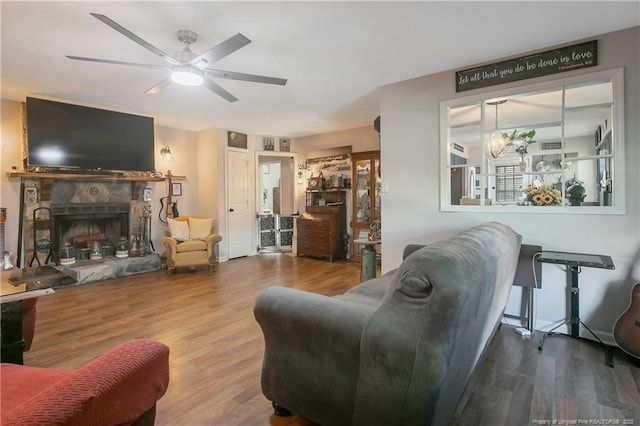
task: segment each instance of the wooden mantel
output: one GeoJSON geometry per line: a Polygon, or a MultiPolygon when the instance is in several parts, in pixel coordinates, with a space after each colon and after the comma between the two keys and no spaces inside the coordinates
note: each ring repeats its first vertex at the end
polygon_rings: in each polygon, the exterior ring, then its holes
{"type": "MultiPolygon", "coordinates": [[[[120,174],[86,174],[64,173],[28,172],[7,172],[8,178],[35,179],[40,180],[40,187],[42,199],[47,201],[46,194],[50,194],[52,184],[54,180],[70,180],[93,181],[127,182],[131,182],[132,190],[132,197],[139,193],[142,186],[148,182],[161,182],[165,181],[165,177],[139,176],[127,176],[120,174]]],[[[171,177],[175,179],[180,177],[171,177]]]]}
{"type": "Polygon", "coordinates": [[[121,174],[87,174],[65,173],[28,172],[7,172],[7,177],[15,177],[25,179],[40,179],[63,180],[115,181],[148,182],[161,182],[165,180],[165,177],[140,176],[125,176],[121,174]]]}

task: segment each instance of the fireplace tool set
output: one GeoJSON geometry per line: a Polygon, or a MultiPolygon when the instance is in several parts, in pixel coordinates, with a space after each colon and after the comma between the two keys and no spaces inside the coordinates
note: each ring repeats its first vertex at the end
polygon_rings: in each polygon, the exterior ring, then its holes
{"type": "Polygon", "coordinates": [[[151,233],[151,224],[152,210],[151,205],[145,204],[143,208],[142,216],[138,217],[137,221],[139,232],[131,236],[131,239],[129,252],[130,256],[144,256],[156,250],[155,249],[150,237],[151,233]]]}

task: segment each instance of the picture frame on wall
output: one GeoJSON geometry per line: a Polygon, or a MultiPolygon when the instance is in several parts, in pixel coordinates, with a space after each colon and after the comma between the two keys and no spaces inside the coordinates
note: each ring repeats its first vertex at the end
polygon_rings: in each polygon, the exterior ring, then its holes
{"type": "Polygon", "coordinates": [[[247,147],[247,136],[246,134],[230,131],[228,131],[228,146],[231,147],[241,148],[246,149],[247,147]]]}
{"type": "Polygon", "coordinates": [[[173,196],[182,196],[182,184],[180,183],[172,183],[171,194],[173,196]]]}
{"type": "Polygon", "coordinates": [[[289,152],[290,150],[290,139],[288,138],[280,138],[279,143],[279,150],[283,152],[289,152]]]}
{"type": "Polygon", "coordinates": [[[263,150],[268,151],[274,151],[274,138],[270,137],[264,137],[263,140],[263,150]]]}

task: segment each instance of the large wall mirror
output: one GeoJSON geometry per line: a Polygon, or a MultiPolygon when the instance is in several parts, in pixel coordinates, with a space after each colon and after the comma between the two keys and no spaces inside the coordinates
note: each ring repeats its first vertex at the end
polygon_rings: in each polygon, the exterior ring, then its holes
{"type": "Polygon", "coordinates": [[[441,102],[440,114],[441,128],[441,208],[445,211],[493,210],[515,212],[538,212],[545,207],[545,212],[570,213],[624,213],[623,70],[617,69],[577,76],[441,102]]]}

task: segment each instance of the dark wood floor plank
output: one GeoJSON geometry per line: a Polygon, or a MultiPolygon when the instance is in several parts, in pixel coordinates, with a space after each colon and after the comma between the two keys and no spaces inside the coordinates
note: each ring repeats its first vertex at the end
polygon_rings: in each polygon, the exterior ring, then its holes
{"type": "MultiPolygon", "coordinates": [[[[120,343],[133,338],[147,337],[166,343],[171,349],[170,363],[171,379],[167,394],[158,402],[157,425],[240,425],[313,426],[311,422],[296,416],[286,418],[273,415],[271,404],[261,394],[260,376],[264,343],[261,331],[253,316],[253,305],[259,292],[271,285],[281,285],[327,295],[339,295],[359,282],[360,265],[356,263],[334,262],[283,255],[262,255],[223,262],[213,274],[206,270],[168,275],[162,271],[86,285],[67,287],[39,300],[35,336],[31,351],[25,353],[25,363],[32,366],[77,368],[120,343]]],[[[537,350],[540,332],[525,340],[511,326],[503,325],[484,355],[461,400],[452,425],[531,425],[533,419],[552,419],[558,416],[572,416],[582,419],[627,418],[640,425],[640,371],[619,352],[615,352],[616,371],[604,365],[604,353],[598,345],[564,336],[554,336],[547,339],[542,352],[537,350]]]]}
{"type": "Polygon", "coordinates": [[[612,371],[612,375],[616,390],[617,397],[619,401],[623,406],[628,407],[640,406],[640,390],[637,385],[631,372],[631,367],[624,365],[620,365],[612,371]]]}
{"type": "Polygon", "coordinates": [[[554,419],[554,413],[555,388],[556,364],[556,358],[542,353],[538,358],[536,378],[534,380],[534,388],[530,414],[535,419],[554,419]]]}

